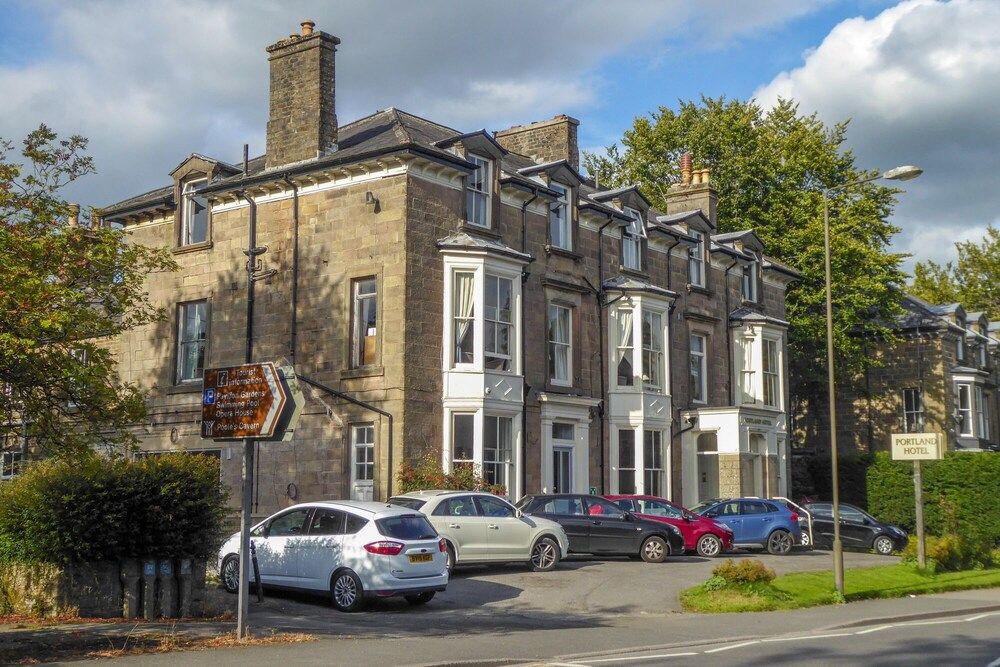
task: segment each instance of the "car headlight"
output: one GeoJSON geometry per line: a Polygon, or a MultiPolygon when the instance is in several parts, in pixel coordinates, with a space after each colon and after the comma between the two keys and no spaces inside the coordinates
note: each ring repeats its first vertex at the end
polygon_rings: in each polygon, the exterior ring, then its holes
{"type": "Polygon", "coordinates": [[[725,524],[720,524],[717,525],[719,525],[723,531],[733,534],[733,532],[732,528],[725,524]]]}

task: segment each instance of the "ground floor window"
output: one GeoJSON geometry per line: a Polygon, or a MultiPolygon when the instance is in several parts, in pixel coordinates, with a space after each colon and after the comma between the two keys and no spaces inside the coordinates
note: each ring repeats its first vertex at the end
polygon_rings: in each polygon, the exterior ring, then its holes
{"type": "Polygon", "coordinates": [[[664,497],[665,488],[664,476],[662,431],[645,430],[644,435],[644,494],[664,497]]]}
{"type": "Polygon", "coordinates": [[[485,416],[484,421],[484,438],[483,471],[484,481],[490,484],[500,485],[509,491],[511,486],[512,448],[512,417],[485,416]]]}
{"type": "Polygon", "coordinates": [[[454,413],[452,417],[452,451],[451,461],[453,465],[472,464],[474,460],[475,423],[475,415],[471,413],[454,413]]]}
{"type": "Polygon", "coordinates": [[[18,473],[21,465],[23,456],[21,452],[6,451],[8,452],[0,452],[0,479],[10,479],[18,473]]]}
{"type": "Polygon", "coordinates": [[[964,436],[974,436],[971,400],[971,386],[968,384],[958,384],[958,409],[961,423],[960,426],[960,434],[964,436]]]}
{"type": "Polygon", "coordinates": [[[618,434],[618,494],[636,494],[635,475],[635,429],[619,429],[618,434]]]}
{"type": "Polygon", "coordinates": [[[352,474],[352,480],[351,499],[356,500],[372,500],[374,487],[375,458],[374,452],[375,448],[375,429],[373,424],[360,424],[351,426],[352,474]]]}

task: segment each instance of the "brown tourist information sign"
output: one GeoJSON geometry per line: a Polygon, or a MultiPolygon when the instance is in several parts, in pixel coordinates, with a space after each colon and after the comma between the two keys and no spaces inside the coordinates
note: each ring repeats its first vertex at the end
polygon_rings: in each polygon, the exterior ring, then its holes
{"type": "Polygon", "coordinates": [[[273,437],[288,398],[279,374],[273,363],[267,362],[230,367],[209,369],[204,371],[201,437],[221,440],[252,438],[268,439],[273,437]]]}

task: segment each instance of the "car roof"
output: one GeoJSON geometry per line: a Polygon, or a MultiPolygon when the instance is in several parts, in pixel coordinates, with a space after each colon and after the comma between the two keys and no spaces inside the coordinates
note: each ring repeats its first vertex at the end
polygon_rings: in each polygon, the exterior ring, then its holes
{"type": "Polygon", "coordinates": [[[292,507],[301,508],[306,508],[311,507],[335,509],[346,509],[361,513],[365,513],[373,515],[388,515],[411,514],[414,510],[390,504],[371,501],[336,500],[317,501],[300,503],[292,507]]]}
{"type": "Polygon", "coordinates": [[[421,490],[395,495],[391,497],[396,498],[415,498],[427,500],[433,498],[456,495],[482,495],[486,496],[495,495],[488,492],[480,491],[456,490],[421,490]]]}

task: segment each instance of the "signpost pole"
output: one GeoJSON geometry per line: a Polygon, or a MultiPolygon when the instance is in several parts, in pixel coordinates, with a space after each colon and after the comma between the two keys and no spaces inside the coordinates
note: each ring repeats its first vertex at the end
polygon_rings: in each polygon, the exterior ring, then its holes
{"type": "Polygon", "coordinates": [[[238,604],[237,635],[240,640],[247,638],[248,634],[247,620],[249,608],[250,551],[251,503],[252,497],[254,442],[252,438],[245,438],[244,445],[242,476],[241,525],[240,566],[238,604]]]}
{"type": "Polygon", "coordinates": [[[917,551],[918,565],[921,569],[926,567],[925,545],[922,488],[922,465],[920,460],[914,460],[914,476],[915,502],[915,513],[917,540],[917,551]]]}

